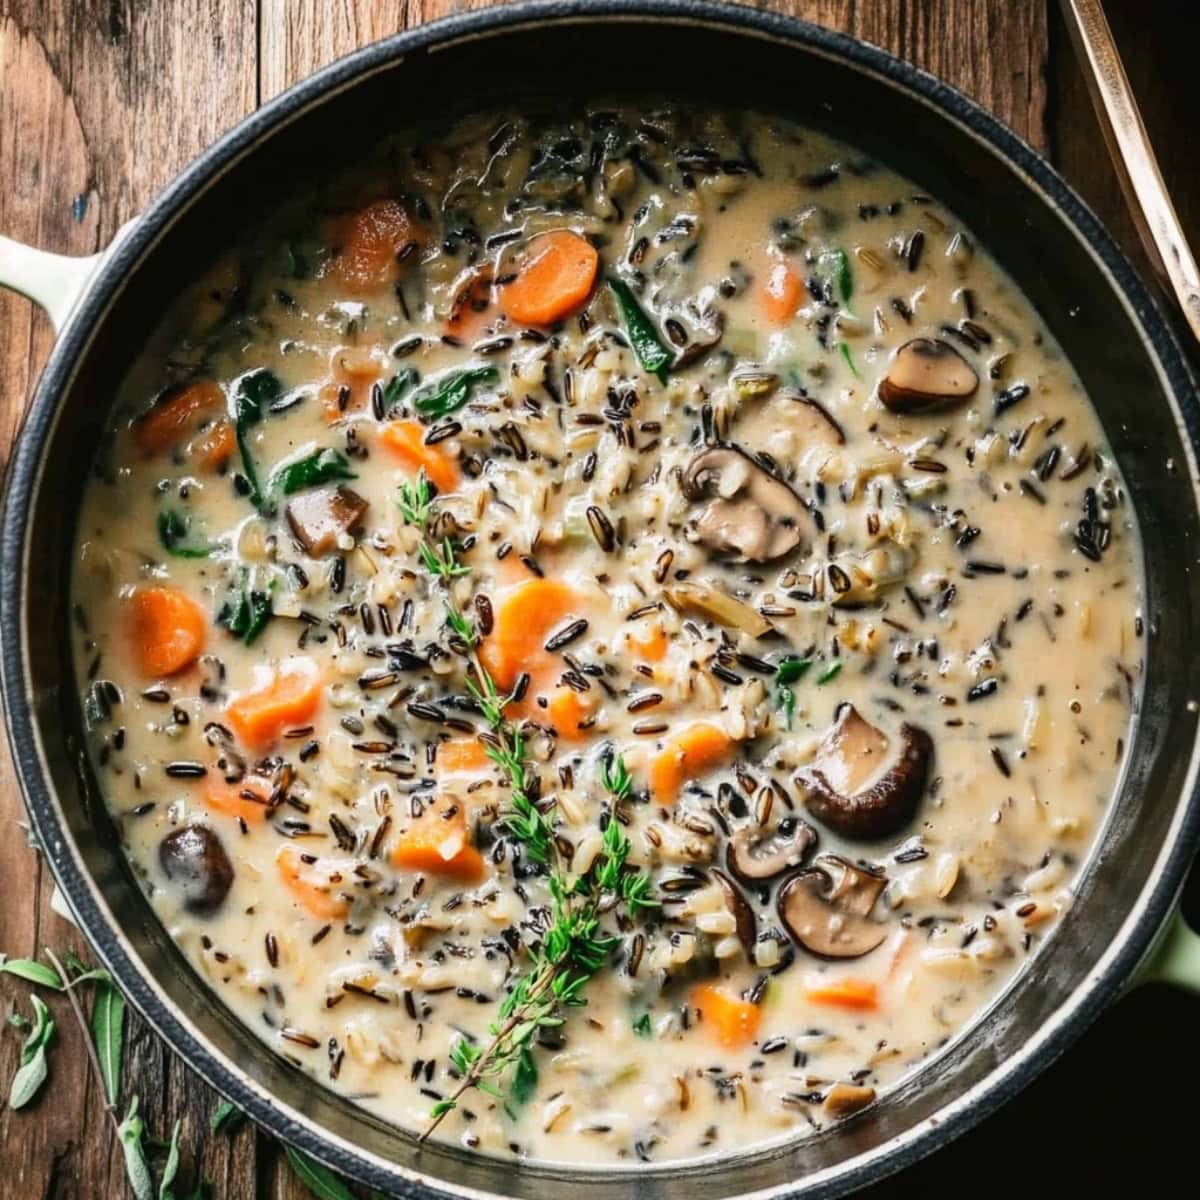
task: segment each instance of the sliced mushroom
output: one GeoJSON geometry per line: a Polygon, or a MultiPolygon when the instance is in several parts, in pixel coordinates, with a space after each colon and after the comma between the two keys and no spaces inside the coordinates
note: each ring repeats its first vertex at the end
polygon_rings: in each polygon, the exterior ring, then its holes
{"type": "Polygon", "coordinates": [[[860,869],[839,856],[827,855],[818,859],[812,868],[798,873],[785,883],[778,896],[777,906],[782,923],[796,942],[811,953],[824,958],[845,959],[861,957],[880,945],[887,935],[887,925],[870,919],[871,912],[886,883],[886,877],[860,869]]]}
{"type": "Polygon", "coordinates": [[[664,589],[664,594],[671,606],[681,611],[694,611],[724,627],[737,629],[759,639],[774,630],[772,624],[755,609],[718,588],[704,583],[680,582],[664,589]]]}
{"type": "Polygon", "coordinates": [[[787,392],[787,397],[794,407],[789,413],[789,419],[797,428],[797,433],[805,448],[817,445],[844,445],[846,440],[844,432],[838,421],[818,401],[794,392],[787,392]]]}
{"type": "Polygon", "coordinates": [[[696,522],[695,531],[699,541],[717,551],[739,556],[743,561],[768,562],[788,554],[810,540],[811,519],[802,501],[785,483],[770,474],[736,446],[714,446],[701,451],[692,460],[682,477],[682,490],[689,501],[713,497],[696,522]]]}
{"type": "Polygon", "coordinates": [[[933,749],[932,739],[923,729],[904,722],[894,742],[860,715],[851,703],[840,705],[834,723],[826,733],[814,761],[798,775],[805,790],[807,808],[818,820],[846,838],[871,840],[892,834],[911,820],[923,792],[933,749]]]}
{"type": "Polygon", "coordinates": [[[233,882],[234,871],[227,853],[218,835],[208,825],[192,824],[173,830],[162,839],[159,848],[160,864],[168,879],[178,886],[185,910],[205,917],[216,911],[224,901],[233,882]]]}
{"type": "Polygon", "coordinates": [[[879,398],[890,411],[902,413],[919,413],[953,406],[970,398],[976,391],[979,381],[976,371],[953,347],[943,340],[920,337],[908,341],[896,351],[886,375],[879,383],[879,398]]]}
{"type": "Polygon", "coordinates": [[[729,841],[726,850],[726,865],[732,874],[744,883],[752,886],[774,878],[787,870],[800,866],[817,839],[816,831],[804,821],[794,818],[788,818],[780,823],[773,832],[764,834],[762,830],[752,826],[742,826],[729,841]]]}
{"type": "Polygon", "coordinates": [[[710,872],[723,894],[727,910],[733,915],[736,925],[736,933],[748,958],[752,956],[757,937],[757,922],[751,907],[736,885],[724,872],[714,868],[710,872]]]}
{"type": "Polygon", "coordinates": [[[911,551],[889,540],[860,555],[844,555],[828,565],[827,574],[833,604],[843,608],[873,603],[884,589],[902,581],[907,577],[914,557],[911,551]]]}
{"type": "Polygon", "coordinates": [[[349,488],[340,487],[307,491],[298,495],[287,504],[285,511],[287,519],[293,533],[311,557],[320,557],[336,548],[339,535],[352,529],[360,523],[368,507],[368,502],[349,488]]]}
{"type": "Polygon", "coordinates": [[[875,1089],[868,1086],[847,1083],[838,1081],[832,1086],[826,1096],[822,1108],[824,1113],[834,1119],[844,1118],[859,1111],[874,1101],[876,1096],[875,1089]]]}

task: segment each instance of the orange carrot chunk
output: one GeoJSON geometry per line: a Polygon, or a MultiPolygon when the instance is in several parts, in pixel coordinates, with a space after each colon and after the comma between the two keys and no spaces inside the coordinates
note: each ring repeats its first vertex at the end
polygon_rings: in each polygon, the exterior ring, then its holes
{"type": "Polygon", "coordinates": [[[244,820],[249,824],[263,821],[268,813],[268,803],[272,789],[271,781],[250,774],[233,785],[210,773],[205,782],[204,803],[209,810],[244,820]]]}
{"type": "Polygon", "coordinates": [[[771,266],[761,297],[761,306],[767,320],[773,325],[785,325],[793,318],[800,305],[804,290],[801,278],[786,261],[778,261],[771,266]]]}
{"type": "Polygon", "coordinates": [[[416,421],[392,421],[380,427],[379,437],[384,446],[408,468],[415,474],[423,468],[426,476],[437,488],[440,494],[447,494],[456,490],[460,480],[458,467],[454,460],[437,446],[424,445],[425,429],[416,421]]]}
{"type": "Polygon", "coordinates": [[[846,978],[806,989],[806,998],[813,1003],[855,1010],[875,1010],[878,1006],[878,989],[874,982],[853,978],[846,978]]]}
{"type": "Polygon", "coordinates": [[[232,456],[236,448],[234,429],[233,424],[227,419],[223,418],[216,422],[196,440],[192,448],[202,465],[209,470],[218,472],[232,456]]]}
{"type": "Polygon", "coordinates": [[[668,648],[668,639],[665,631],[662,626],[655,624],[641,637],[631,636],[629,644],[631,650],[637,659],[647,664],[660,662],[665,656],[668,648]]]}
{"type": "Polygon", "coordinates": [[[550,697],[546,711],[550,723],[561,738],[567,740],[574,740],[587,736],[587,730],[584,724],[594,711],[594,704],[589,702],[590,693],[581,694],[566,685],[556,688],[550,697]]]}
{"type": "Polygon", "coordinates": [[[400,266],[397,255],[411,242],[416,240],[416,228],[403,205],[395,199],[383,199],[370,204],[339,222],[335,232],[338,243],[337,250],[329,261],[329,272],[344,284],[359,291],[386,286],[398,277],[400,266]]]}
{"type": "Polygon", "coordinates": [[[480,646],[481,661],[501,690],[511,689],[519,673],[529,670],[545,656],[544,645],[547,635],[570,614],[581,612],[581,597],[569,586],[561,582],[535,577],[511,589],[497,608],[493,632],[480,646]]]}
{"type": "Polygon", "coordinates": [[[391,855],[392,863],[402,869],[436,875],[464,882],[476,882],[483,877],[485,869],[483,856],[469,843],[465,808],[460,803],[440,801],[427,807],[399,837],[391,855]]]}
{"type": "Polygon", "coordinates": [[[135,650],[141,670],[146,677],[158,677],[176,674],[191,665],[203,651],[206,638],[207,618],[200,606],[179,589],[167,586],[156,586],[137,590],[132,599],[132,632],[135,650]]]}
{"type": "Polygon", "coordinates": [[[438,744],[435,762],[435,771],[439,779],[453,775],[478,775],[486,771],[492,764],[483,744],[474,738],[456,738],[438,744]]]}
{"type": "Polygon", "coordinates": [[[657,802],[665,804],[673,803],[683,782],[697,777],[726,760],[731,753],[734,742],[720,727],[706,723],[697,723],[685,729],[669,740],[661,753],[653,760],[650,770],[652,792],[657,802]]]}
{"type": "Polygon", "coordinates": [[[723,989],[712,983],[700,983],[691,991],[691,1004],[699,1010],[704,1028],[709,1030],[721,1046],[730,1049],[741,1048],[753,1042],[759,1028],[761,1013],[759,1006],[731,995],[723,989]]]}
{"type": "Polygon", "coordinates": [[[322,921],[343,919],[349,912],[350,902],[345,893],[349,891],[351,863],[345,870],[335,861],[320,858],[311,863],[305,862],[299,850],[292,846],[283,846],[277,855],[276,864],[282,882],[289,893],[311,916],[322,921]]]}
{"type": "Polygon", "coordinates": [[[225,408],[225,396],[220,386],[214,380],[201,380],[177,389],[172,389],[162,394],[148,411],[134,423],[134,438],[142,455],[150,456],[170,450],[203,418],[225,408]]]}
{"type": "Polygon", "coordinates": [[[516,279],[501,289],[501,308],[513,320],[526,325],[548,325],[573,314],[585,304],[593,289],[599,261],[596,249],[583,237],[568,230],[556,230],[536,236],[528,245],[516,279]]]}
{"type": "Polygon", "coordinates": [[[256,684],[249,690],[235,694],[225,711],[228,724],[244,745],[255,750],[264,749],[278,739],[285,730],[307,724],[317,711],[321,697],[321,681],[319,669],[312,659],[294,656],[276,668],[255,667],[256,684]]]}

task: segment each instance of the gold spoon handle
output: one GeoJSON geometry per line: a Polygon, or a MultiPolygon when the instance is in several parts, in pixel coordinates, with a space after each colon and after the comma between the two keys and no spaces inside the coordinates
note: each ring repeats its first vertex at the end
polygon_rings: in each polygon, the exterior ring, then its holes
{"type": "Polygon", "coordinates": [[[1068,29],[1080,60],[1090,68],[1085,72],[1091,97],[1140,236],[1151,261],[1175,295],[1194,336],[1200,341],[1200,272],[1180,226],[1179,220],[1166,188],[1100,0],[1061,0],[1068,29]]]}

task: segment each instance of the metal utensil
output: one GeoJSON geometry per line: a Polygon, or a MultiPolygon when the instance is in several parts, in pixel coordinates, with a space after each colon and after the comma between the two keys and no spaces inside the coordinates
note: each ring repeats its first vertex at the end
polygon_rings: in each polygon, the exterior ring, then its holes
{"type": "Polygon", "coordinates": [[[1173,291],[1194,336],[1200,341],[1200,272],[1181,227],[1162,175],[1100,0],[1061,0],[1068,30],[1078,57],[1087,65],[1086,82],[1136,226],[1152,265],[1160,273],[1161,281],[1173,291]]]}

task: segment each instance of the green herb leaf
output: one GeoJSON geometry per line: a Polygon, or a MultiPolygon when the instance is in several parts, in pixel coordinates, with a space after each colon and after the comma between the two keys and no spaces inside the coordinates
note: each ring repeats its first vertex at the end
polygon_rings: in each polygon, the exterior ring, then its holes
{"type": "Polygon", "coordinates": [[[146,1156],[143,1140],[145,1130],[144,1123],[138,1113],[139,1099],[134,1095],[124,1120],[119,1125],[117,1131],[124,1155],[126,1174],[136,1200],[154,1200],[153,1180],[146,1156]]]}
{"type": "Polygon", "coordinates": [[[665,347],[654,324],[642,308],[629,286],[619,279],[611,278],[607,281],[616,298],[629,341],[642,368],[665,384],[667,373],[674,356],[665,347]]]}
{"type": "Polygon", "coordinates": [[[92,1033],[108,1102],[115,1105],[119,1097],[124,1038],[125,1000],[117,988],[110,983],[100,983],[96,990],[92,1010],[92,1033]]]}
{"type": "Polygon", "coordinates": [[[47,1047],[55,1031],[55,1023],[47,1007],[35,994],[30,997],[34,1012],[33,1023],[25,1022],[31,1027],[22,1048],[20,1066],[13,1079],[10,1090],[9,1103],[14,1110],[20,1109],[32,1101],[44,1083],[48,1075],[47,1047]]]}
{"type": "Polygon", "coordinates": [[[255,507],[264,514],[270,514],[274,508],[260,486],[256,466],[246,438],[248,431],[260,423],[263,418],[264,407],[276,400],[282,393],[282,384],[273,372],[265,368],[257,368],[245,373],[236,380],[233,387],[232,414],[235,426],[236,439],[242,460],[243,472],[250,489],[250,498],[255,507]]]}
{"type": "Polygon", "coordinates": [[[244,1115],[238,1107],[228,1100],[221,1102],[214,1111],[209,1122],[211,1132],[217,1133],[226,1128],[231,1129],[243,1119],[244,1115]]]}
{"type": "Polygon", "coordinates": [[[499,369],[490,366],[472,368],[448,373],[414,394],[412,401],[413,406],[420,414],[433,420],[444,418],[465,405],[477,385],[498,383],[500,378],[499,369]]]}
{"type": "Polygon", "coordinates": [[[210,555],[212,546],[185,545],[190,530],[190,520],[175,510],[167,508],[159,512],[157,522],[158,535],[161,543],[168,553],[176,557],[187,558],[204,558],[210,555]]]}
{"type": "Polygon", "coordinates": [[[385,415],[390,415],[401,403],[405,395],[420,382],[420,373],[413,367],[404,367],[397,372],[383,388],[383,402],[385,415]]]}
{"type": "Polygon", "coordinates": [[[650,1015],[647,1011],[634,1020],[632,1028],[636,1035],[643,1038],[653,1038],[653,1032],[650,1015]]]}
{"type": "Polygon", "coordinates": [[[777,705],[785,715],[786,729],[791,730],[793,724],[796,706],[796,699],[794,691],[790,686],[782,686],[777,690],[776,697],[777,705]]]}
{"type": "Polygon", "coordinates": [[[849,257],[844,249],[838,248],[823,256],[831,261],[833,269],[833,278],[843,303],[848,307],[853,295],[853,277],[849,257]]]}
{"type": "Polygon", "coordinates": [[[271,487],[285,495],[290,495],[304,489],[335,480],[351,480],[358,477],[350,470],[349,461],[335,448],[325,448],[304,458],[281,467],[272,477],[271,487]]]}
{"type": "Polygon", "coordinates": [[[775,683],[782,685],[790,685],[801,679],[812,666],[813,660],[790,655],[780,660],[776,666],[775,683]]]}
{"type": "Polygon", "coordinates": [[[176,1200],[174,1189],[174,1185],[178,1172],[180,1160],[179,1138],[181,1127],[181,1120],[177,1119],[174,1125],[168,1149],[168,1153],[159,1185],[158,1200],[176,1200]]]}
{"type": "Polygon", "coordinates": [[[841,671],[843,664],[841,661],[835,661],[817,678],[816,682],[819,687],[826,684],[835,678],[841,671]]]}
{"type": "Polygon", "coordinates": [[[317,1200],[354,1200],[347,1186],[327,1168],[287,1145],[285,1152],[289,1164],[297,1177],[317,1200]]]}
{"type": "Polygon", "coordinates": [[[59,991],[63,990],[63,982],[53,969],[35,960],[19,958],[0,961],[0,973],[7,973],[37,985],[51,988],[59,991]]]}
{"type": "Polygon", "coordinates": [[[232,635],[243,640],[246,645],[253,644],[273,615],[272,603],[269,591],[255,589],[244,582],[236,598],[225,603],[218,615],[217,622],[225,626],[232,635]]]}
{"type": "Polygon", "coordinates": [[[861,376],[854,362],[851,350],[848,343],[842,341],[838,343],[838,349],[841,356],[851,372],[856,379],[861,379],[861,376]]]}
{"type": "Polygon", "coordinates": [[[537,1088],[539,1073],[529,1045],[525,1044],[521,1048],[518,1055],[510,1087],[511,1098],[519,1105],[524,1105],[531,1099],[537,1088]]]}

